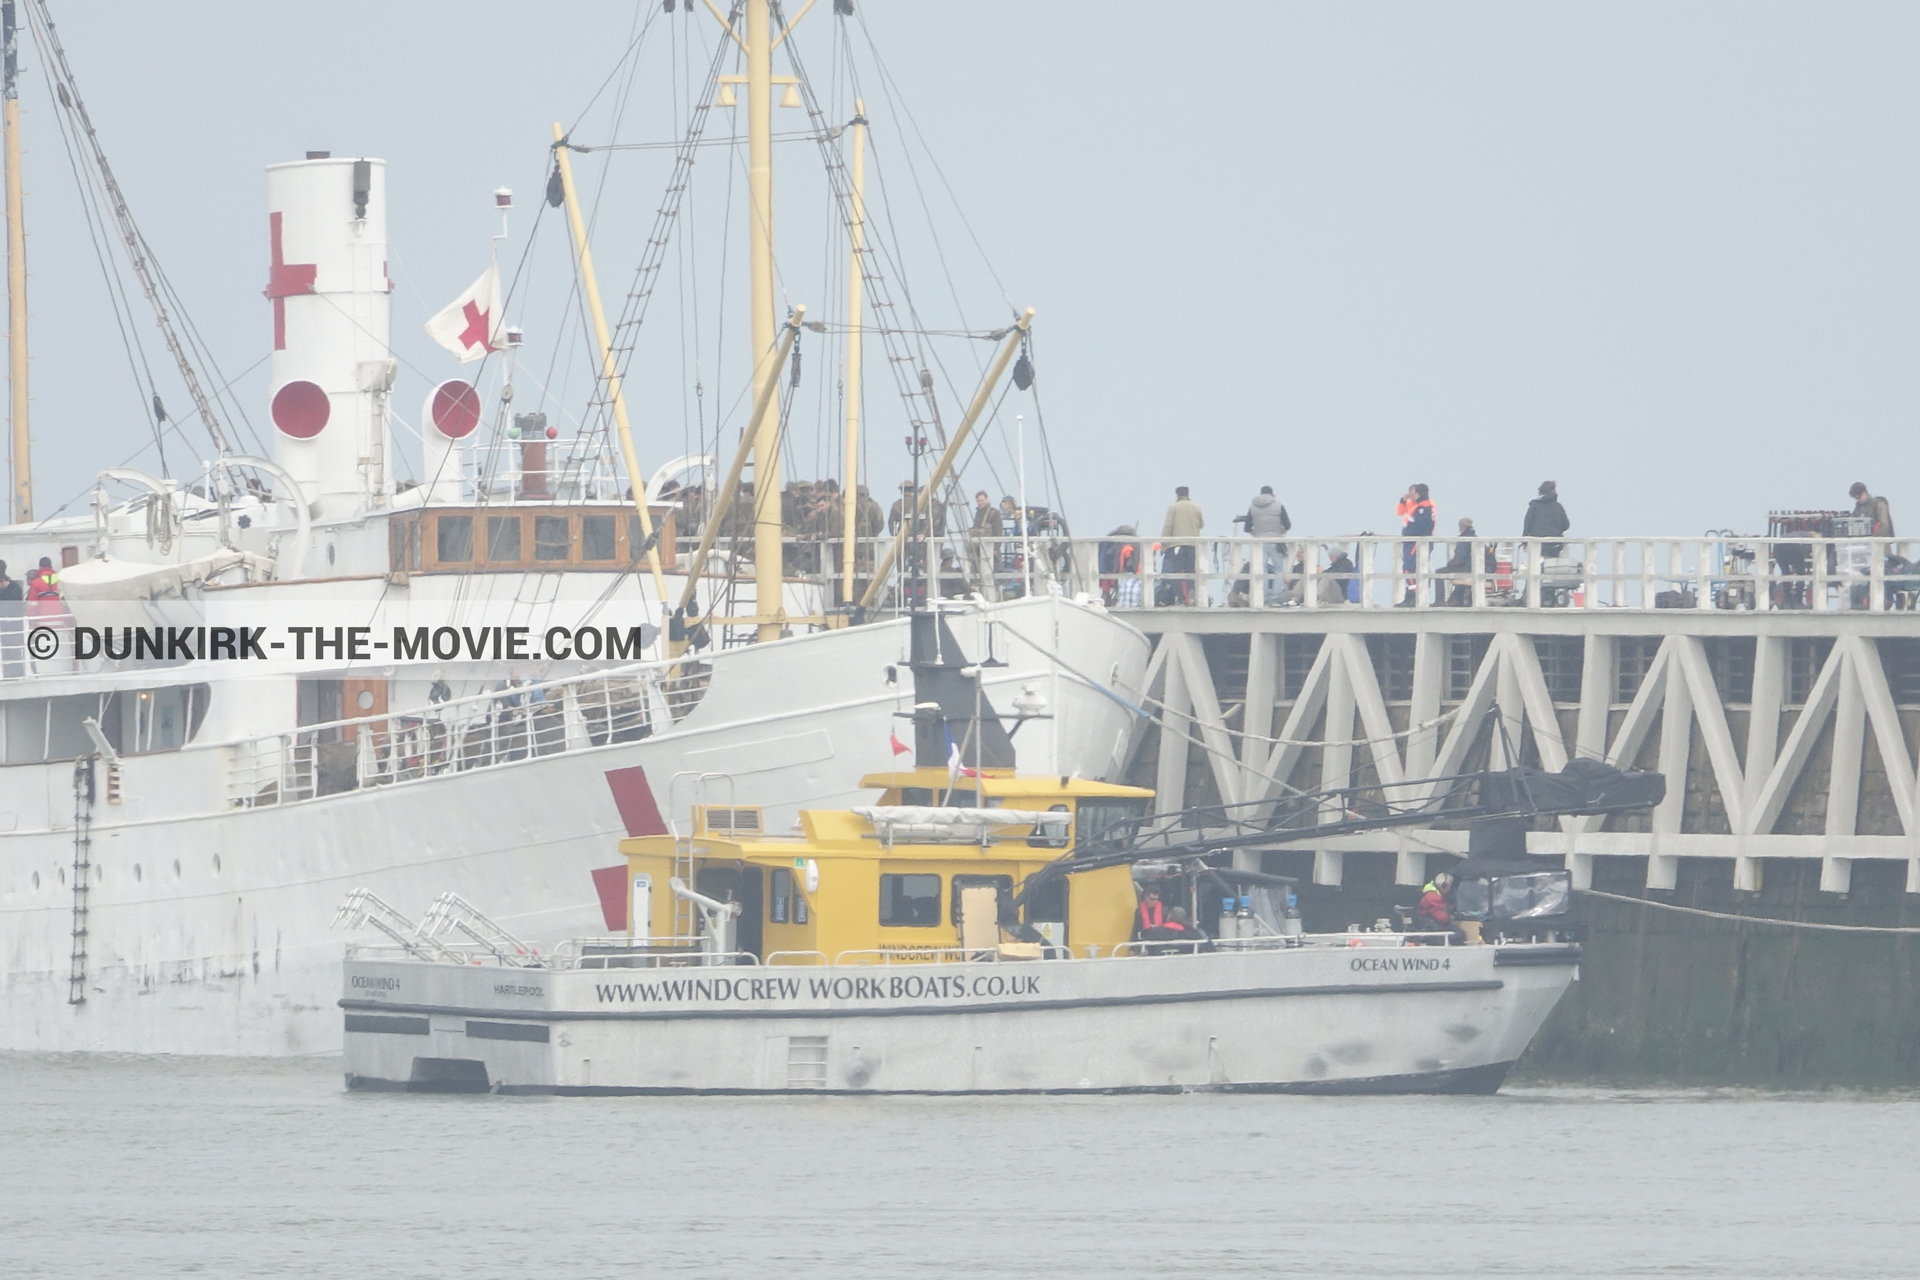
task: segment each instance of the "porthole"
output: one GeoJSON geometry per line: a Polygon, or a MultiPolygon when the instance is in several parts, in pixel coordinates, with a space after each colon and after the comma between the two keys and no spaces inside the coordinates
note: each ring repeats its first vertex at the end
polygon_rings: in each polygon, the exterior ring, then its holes
{"type": "Polygon", "coordinates": [[[58,869],[58,879],[60,884],[64,887],[66,883],[66,879],[65,868],[63,867],[58,869]]]}
{"type": "Polygon", "coordinates": [[[143,878],[142,868],[140,864],[136,863],[133,869],[136,882],[140,882],[143,878]]]}
{"type": "Polygon", "coordinates": [[[41,886],[41,879],[39,873],[36,871],[31,874],[32,886],[35,891],[39,890],[41,886]]]}
{"type": "Polygon", "coordinates": [[[173,863],[173,872],[177,879],[182,875],[182,865],[180,861],[176,859],[173,863]]]}
{"type": "Polygon", "coordinates": [[[216,875],[220,873],[222,868],[221,858],[217,854],[212,857],[212,870],[216,875]]]}

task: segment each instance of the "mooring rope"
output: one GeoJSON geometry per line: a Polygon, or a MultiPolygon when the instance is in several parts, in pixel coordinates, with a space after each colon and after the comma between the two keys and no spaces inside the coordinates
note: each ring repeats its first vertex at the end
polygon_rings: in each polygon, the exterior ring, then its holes
{"type": "Polygon", "coordinates": [[[1885,934],[1920,934],[1920,927],[1879,926],[1835,924],[1761,917],[1720,912],[1590,889],[1580,889],[1576,893],[1641,906],[1705,917],[1754,924],[1812,930],[1885,934]]]}

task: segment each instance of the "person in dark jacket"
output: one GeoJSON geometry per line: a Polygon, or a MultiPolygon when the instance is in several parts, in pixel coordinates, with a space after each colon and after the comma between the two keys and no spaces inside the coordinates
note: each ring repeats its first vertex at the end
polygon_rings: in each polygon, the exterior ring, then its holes
{"type": "Polygon", "coordinates": [[[1856,500],[1852,514],[1857,517],[1866,517],[1872,521],[1869,532],[1872,537],[1893,537],[1895,534],[1888,501],[1883,497],[1874,497],[1863,482],[1855,482],[1850,489],[1850,496],[1856,500]]]}
{"type": "MultiPolygon", "coordinates": [[[[1435,584],[1435,603],[1465,608],[1472,604],[1472,584],[1470,576],[1473,572],[1472,540],[1478,537],[1472,517],[1462,517],[1458,523],[1458,535],[1461,540],[1455,543],[1449,559],[1439,572],[1450,578],[1435,584]]],[[[1485,554],[1485,571],[1490,574],[1495,570],[1496,562],[1492,547],[1487,547],[1485,554]]]]}
{"type": "Polygon", "coordinates": [[[15,678],[25,674],[23,641],[24,624],[20,619],[24,612],[24,594],[22,582],[7,575],[5,562],[0,560],[0,677],[15,678]]]}
{"type": "MultiPolygon", "coordinates": [[[[1570,525],[1569,517],[1558,499],[1556,482],[1549,480],[1541,483],[1538,488],[1538,496],[1530,502],[1523,524],[1522,536],[1530,538],[1553,538],[1566,532],[1570,525]]],[[[1565,543],[1545,542],[1541,546],[1541,558],[1555,558],[1561,556],[1565,543]]]]}

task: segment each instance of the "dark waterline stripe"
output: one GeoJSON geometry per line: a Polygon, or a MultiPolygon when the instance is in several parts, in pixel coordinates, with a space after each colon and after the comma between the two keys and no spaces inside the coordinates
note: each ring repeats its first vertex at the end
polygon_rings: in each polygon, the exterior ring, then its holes
{"type": "MultiPolygon", "coordinates": [[[[694,1096],[703,1097],[776,1096],[784,1097],[981,1096],[1163,1095],[1196,1093],[1342,1095],[1489,1095],[1497,1092],[1515,1063],[1510,1061],[1452,1070],[1337,1080],[1128,1086],[1085,1088],[977,1090],[777,1089],[705,1089],[676,1087],[494,1085],[489,1092],[519,1096],[616,1097],[629,1096],[694,1096]]],[[[347,1074],[345,1087],[350,1091],[383,1092],[417,1092],[408,1083],[347,1074]]]]}

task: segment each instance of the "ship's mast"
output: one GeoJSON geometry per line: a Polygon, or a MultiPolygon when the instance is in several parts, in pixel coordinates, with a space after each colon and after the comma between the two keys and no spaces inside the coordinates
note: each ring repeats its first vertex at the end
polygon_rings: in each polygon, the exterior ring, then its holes
{"type": "Polygon", "coordinates": [[[24,523],[33,520],[31,475],[26,321],[26,279],[17,86],[17,36],[15,0],[0,0],[0,37],[3,41],[3,86],[4,150],[7,247],[9,384],[11,399],[11,465],[14,521],[24,523]]]}
{"type": "Polygon", "coordinates": [[[747,74],[751,335],[754,375],[754,404],[761,407],[757,419],[747,427],[753,438],[754,503],[757,634],[761,642],[780,638],[784,621],[784,586],[779,453],[780,410],[776,384],[780,372],[773,355],[776,340],[771,113],[773,106],[771,0],[745,0],[744,40],[747,74]]]}
{"type": "Polygon", "coordinates": [[[866,125],[863,100],[856,99],[852,133],[851,199],[849,212],[850,248],[848,327],[845,384],[846,425],[844,470],[846,478],[842,490],[843,524],[843,568],[841,576],[841,604],[852,604],[855,599],[856,544],[858,496],[858,444],[861,403],[861,351],[864,266],[862,259],[864,240],[864,140],[866,125]]]}

